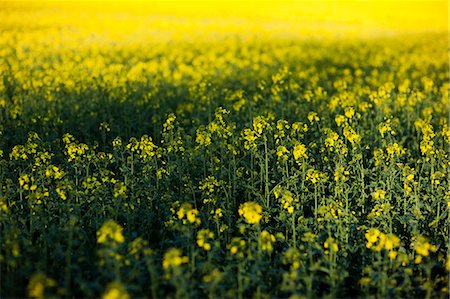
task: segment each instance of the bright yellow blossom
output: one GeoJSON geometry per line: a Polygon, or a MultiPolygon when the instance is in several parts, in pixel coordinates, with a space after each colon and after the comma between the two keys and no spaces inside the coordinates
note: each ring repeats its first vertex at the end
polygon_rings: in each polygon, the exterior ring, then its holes
{"type": "Polygon", "coordinates": [[[124,285],[118,281],[114,281],[116,282],[109,283],[107,287],[105,292],[103,293],[101,298],[104,299],[129,299],[130,297],[124,285]]]}
{"type": "Polygon", "coordinates": [[[109,242],[118,243],[118,244],[122,243],[126,240],[125,239],[123,235],[123,228],[113,220],[106,220],[101,227],[97,232],[97,243],[101,244],[109,242]]]}
{"type": "Polygon", "coordinates": [[[183,256],[181,250],[177,248],[169,248],[165,253],[163,259],[162,265],[164,270],[168,269],[178,267],[181,265],[189,262],[189,258],[187,256],[183,256]]]}
{"type": "Polygon", "coordinates": [[[272,245],[275,241],[276,240],[274,235],[271,234],[265,230],[261,232],[260,239],[261,249],[270,253],[273,251],[273,247],[272,245]]]}
{"type": "Polygon", "coordinates": [[[258,203],[251,201],[250,202],[246,202],[240,205],[238,212],[240,216],[243,216],[246,222],[250,224],[258,224],[260,221],[262,217],[262,208],[258,203]]]}
{"type": "Polygon", "coordinates": [[[197,234],[197,245],[207,251],[210,251],[212,247],[211,244],[211,239],[215,238],[214,237],[214,234],[208,229],[201,229],[197,234]]]}

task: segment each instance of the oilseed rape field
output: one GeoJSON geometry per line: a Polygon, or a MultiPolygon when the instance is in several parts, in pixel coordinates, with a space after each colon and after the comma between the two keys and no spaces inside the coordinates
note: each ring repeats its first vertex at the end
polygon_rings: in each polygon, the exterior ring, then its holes
{"type": "Polygon", "coordinates": [[[449,225],[450,192],[449,185],[449,72],[448,1],[306,1],[256,2],[247,1],[85,2],[1,2],[0,12],[0,296],[43,298],[370,298],[448,298],[450,262],[449,225]]]}

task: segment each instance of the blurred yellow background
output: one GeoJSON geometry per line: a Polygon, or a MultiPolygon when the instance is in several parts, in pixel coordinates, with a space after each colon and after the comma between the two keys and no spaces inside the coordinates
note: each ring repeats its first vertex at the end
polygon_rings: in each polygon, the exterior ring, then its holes
{"type": "Polygon", "coordinates": [[[1,2],[0,19],[1,41],[27,42],[42,44],[73,46],[95,43],[116,43],[137,44],[182,40],[211,40],[235,37],[242,39],[255,38],[359,38],[392,35],[400,33],[439,32],[448,30],[448,1],[163,1],[136,1],[128,2],[88,1],[74,2],[62,1],[32,2],[1,2]]]}

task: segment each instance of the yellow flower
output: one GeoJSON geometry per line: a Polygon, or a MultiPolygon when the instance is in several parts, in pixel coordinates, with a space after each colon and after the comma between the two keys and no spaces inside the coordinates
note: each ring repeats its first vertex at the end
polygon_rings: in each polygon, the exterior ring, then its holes
{"type": "MultiPolygon", "coordinates": [[[[390,234],[386,234],[382,232],[375,228],[371,228],[366,232],[365,236],[367,240],[366,248],[374,248],[372,249],[378,252],[384,249],[388,251],[390,251],[400,246],[400,239],[395,235],[391,233],[390,234]],[[374,243],[377,243],[375,247],[372,246],[376,244],[374,243]]],[[[395,254],[391,254],[390,257],[393,255],[395,254]]]]}
{"type": "Polygon", "coordinates": [[[392,234],[387,234],[385,240],[384,244],[384,248],[387,250],[391,250],[396,247],[399,247],[400,245],[400,240],[396,235],[392,234]]]}
{"type": "Polygon", "coordinates": [[[326,179],[326,178],[325,174],[321,172],[314,169],[309,169],[306,176],[307,180],[311,181],[311,183],[315,184],[322,181],[326,179]]]}
{"type": "Polygon", "coordinates": [[[396,251],[390,251],[388,254],[389,259],[391,260],[395,260],[398,254],[396,251]]]}
{"type": "Polygon", "coordinates": [[[415,258],[414,262],[417,264],[420,264],[422,262],[423,258],[423,256],[421,255],[417,255],[415,258]]]}
{"type": "Polygon", "coordinates": [[[294,146],[293,153],[294,159],[297,161],[302,158],[303,158],[307,159],[308,157],[306,152],[307,152],[306,146],[303,144],[299,143],[294,146]]]}
{"type": "Polygon", "coordinates": [[[218,220],[219,219],[222,217],[223,217],[223,213],[221,208],[217,208],[216,210],[212,211],[211,210],[211,214],[213,214],[214,219],[218,220]]]}
{"type": "Polygon", "coordinates": [[[287,210],[290,215],[294,212],[294,208],[293,204],[299,200],[292,195],[294,194],[287,190],[283,190],[280,186],[279,188],[275,188],[274,193],[274,194],[277,199],[281,197],[281,203],[283,207],[283,208],[287,210]]]}
{"type": "Polygon", "coordinates": [[[242,138],[244,141],[244,149],[249,150],[256,150],[257,148],[256,142],[257,138],[257,133],[254,131],[247,128],[242,131],[242,138]]]}
{"type": "Polygon", "coordinates": [[[368,242],[367,244],[367,248],[371,248],[372,244],[376,242],[377,241],[379,236],[381,232],[377,229],[375,228],[371,228],[366,232],[365,236],[368,242]]]}
{"type": "Polygon", "coordinates": [[[211,273],[204,276],[203,277],[203,282],[207,283],[211,283],[215,284],[219,283],[222,279],[224,275],[225,274],[217,269],[214,269],[211,273]]]}
{"type": "Polygon", "coordinates": [[[354,116],[355,112],[354,108],[350,107],[348,107],[345,109],[345,113],[344,113],[346,117],[350,119],[354,116]]]}
{"type": "Polygon", "coordinates": [[[372,197],[375,199],[384,199],[385,197],[386,192],[383,190],[379,190],[381,189],[377,190],[372,194],[372,197]]]}
{"type": "Polygon", "coordinates": [[[130,297],[126,289],[120,282],[116,281],[108,284],[106,291],[102,294],[102,299],[129,299],[130,297]]]}
{"type": "MultiPolygon", "coordinates": [[[[329,249],[333,252],[338,252],[339,248],[338,244],[333,237],[328,237],[326,241],[324,243],[324,247],[325,249],[329,249]]],[[[325,254],[327,254],[330,252],[327,250],[325,250],[325,254]]]]}
{"type": "Polygon", "coordinates": [[[361,136],[354,131],[351,127],[348,126],[344,128],[343,133],[347,140],[353,145],[358,144],[361,140],[361,136]]]}
{"type": "Polygon", "coordinates": [[[285,160],[289,157],[285,154],[289,153],[289,152],[285,146],[278,146],[277,148],[276,155],[277,155],[279,159],[284,160],[285,160]]]}
{"type": "Polygon", "coordinates": [[[349,171],[344,168],[345,167],[340,166],[338,167],[337,167],[334,173],[334,180],[337,182],[345,182],[347,179],[348,174],[349,176],[349,171]]]}
{"type": "Polygon", "coordinates": [[[201,229],[197,234],[197,245],[207,251],[210,251],[212,247],[210,242],[208,242],[209,240],[214,238],[214,234],[208,229],[201,229]]]}
{"type": "Polygon", "coordinates": [[[262,116],[258,116],[254,118],[253,123],[253,129],[257,135],[257,136],[261,136],[261,135],[265,129],[270,129],[270,124],[266,121],[268,120],[266,117],[262,116]]]}
{"type": "Polygon", "coordinates": [[[262,207],[257,203],[252,201],[250,202],[246,202],[240,205],[238,212],[240,216],[243,216],[246,222],[250,224],[258,224],[260,221],[262,217],[262,207]]]}
{"type": "Polygon", "coordinates": [[[67,199],[67,195],[65,191],[58,187],[57,186],[56,191],[58,195],[61,199],[65,200],[67,199]]]}
{"type": "Polygon", "coordinates": [[[434,252],[438,251],[436,246],[431,244],[426,237],[422,236],[418,236],[413,238],[413,242],[412,245],[414,248],[417,254],[424,257],[428,256],[430,252],[434,252]]]}
{"type": "Polygon", "coordinates": [[[325,133],[327,137],[325,140],[325,146],[328,147],[336,147],[336,145],[339,139],[339,135],[336,133],[328,129],[328,130],[325,131],[325,133]]]}
{"type": "Polygon", "coordinates": [[[272,243],[276,242],[275,241],[275,236],[265,230],[261,232],[260,239],[261,248],[263,251],[272,252],[273,250],[272,243]]]}
{"type": "Polygon", "coordinates": [[[345,115],[338,115],[335,117],[335,121],[337,125],[338,126],[340,127],[346,120],[347,119],[343,116],[345,115]]]}
{"type": "Polygon", "coordinates": [[[157,147],[153,142],[151,137],[146,135],[144,135],[140,138],[139,142],[136,138],[131,138],[129,143],[127,147],[131,152],[135,153],[141,158],[145,160],[149,159],[155,156],[157,147]]]}
{"type": "Polygon", "coordinates": [[[359,282],[360,284],[364,286],[365,285],[369,285],[371,281],[371,278],[369,277],[364,277],[360,279],[359,282]]]}
{"type": "Polygon", "coordinates": [[[201,222],[200,218],[196,216],[200,213],[197,209],[194,209],[191,203],[183,203],[177,213],[178,220],[179,219],[183,221],[183,223],[190,222],[188,223],[199,225],[201,222]]]}
{"type": "Polygon", "coordinates": [[[48,277],[44,274],[39,272],[34,274],[33,275],[30,280],[28,284],[28,295],[29,297],[38,298],[44,298],[45,296],[45,289],[49,287],[53,287],[56,286],[56,281],[48,277]]]}
{"type": "Polygon", "coordinates": [[[394,130],[391,127],[391,121],[389,118],[386,122],[379,124],[378,129],[382,138],[384,138],[384,137],[386,133],[391,133],[389,134],[394,135],[396,134],[394,130]]]}
{"type": "Polygon", "coordinates": [[[307,117],[310,123],[313,124],[315,122],[321,121],[320,120],[320,118],[319,118],[317,113],[315,112],[309,112],[307,117]]]}
{"type": "Polygon", "coordinates": [[[404,154],[405,153],[405,149],[401,146],[395,142],[386,147],[386,151],[387,151],[389,157],[400,156],[404,154]]]}
{"type": "Polygon", "coordinates": [[[246,244],[246,241],[238,237],[234,237],[231,241],[231,242],[227,247],[230,251],[231,254],[236,255],[241,258],[244,256],[244,252],[246,244]]]}
{"type": "Polygon", "coordinates": [[[172,130],[174,129],[174,125],[173,124],[176,118],[176,116],[172,113],[170,114],[169,114],[164,124],[163,125],[163,132],[167,132],[172,130]]]}
{"type": "Polygon", "coordinates": [[[187,256],[183,256],[181,250],[176,248],[169,248],[164,255],[162,265],[164,270],[165,269],[166,269],[178,267],[181,265],[189,262],[189,258],[187,256]]]}
{"type": "Polygon", "coordinates": [[[113,220],[106,220],[101,227],[97,232],[97,242],[101,244],[111,241],[115,243],[122,243],[126,240],[125,239],[122,232],[123,228],[113,220]]]}
{"type": "Polygon", "coordinates": [[[192,210],[187,211],[186,216],[187,220],[191,223],[197,222],[196,221],[196,215],[198,215],[198,210],[194,209],[190,209],[192,210]]]}
{"type": "Polygon", "coordinates": [[[292,270],[296,270],[300,268],[301,264],[300,265],[301,258],[301,254],[298,249],[294,247],[291,247],[283,253],[282,262],[287,265],[291,265],[292,270]]]}

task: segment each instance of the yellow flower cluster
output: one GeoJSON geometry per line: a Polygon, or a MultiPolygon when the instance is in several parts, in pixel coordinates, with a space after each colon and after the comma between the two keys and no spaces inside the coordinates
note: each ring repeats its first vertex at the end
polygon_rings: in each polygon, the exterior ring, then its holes
{"type": "Polygon", "coordinates": [[[256,141],[262,136],[264,130],[270,130],[271,128],[269,122],[271,119],[270,117],[258,116],[256,116],[253,120],[252,125],[252,129],[246,128],[243,129],[241,133],[241,139],[242,139],[244,143],[243,145],[244,149],[249,150],[255,150],[257,149],[257,145],[256,141]]]}
{"type": "Polygon", "coordinates": [[[163,125],[163,132],[167,132],[173,130],[174,128],[174,123],[176,119],[176,117],[173,113],[169,114],[165,122],[163,125]]]}
{"type": "Polygon", "coordinates": [[[423,258],[429,256],[430,252],[435,252],[437,251],[437,247],[429,242],[428,238],[420,235],[419,236],[413,237],[411,246],[413,247],[417,255],[416,255],[415,259],[415,263],[418,264],[422,262],[423,258]]]}
{"type": "Polygon", "coordinates": [[[330,129],[327,128],[323,130],[326,137],[325,140],[325,147],[331,151],[332,152],[336,152],[345,155],[348,151],[347,147],[343,141],[339,136],[340,135],[330,129]]]}
{"type": "Polygon", "coordinates": [[[419,119],[415,121],[415,125],[416,129],[422,133],[422,140],[420,143],[420,148],[422,155],[427,156],[433,155],[435,153],[434,140],[435,134],[432,125],[426,121],[422,119],[419,119]]]}
{"type": "Polygon", "coordinates": [[[431,181],[433,185],[439,185],[442,183],[440,182],[445,182],[446,178],[446,174],[440,171],[436,171],[431,174],[431,181]]]}
{"type": "Polygon", "coordinates": [[[345,110],[344,114],[348,119],[352,119],[355,114],[355,111],[353,107],[346,107],[345,110]]]}
{"type": "Polygon", "coordinates": [[[216,284],[221,281],[225,273],[220,271],[216,268],[208,274],[204,276],[203,277],[203,282],[208,283],[212,283],[212,284],[216,283],[216,284]]]}
{"type": "Polygon", "coordinates": [[[262,231],[259,240],[260,238],[260,245],[262,250],[270,253],[273,251],[273,247],[272,245],[275,241],[276,240],[274,235],[272,234],[271,234],[265,230],[263,231],[262,231]]]}
{"type": "Polygon", "coordinates": [[[210,251],[212,247],[210,241],[214,238],[214,234],[208,229],[201,229],[197,234],[197,245],[207,251],[210,251]]]}
{"type": "Polygon", "coordinates": [[[162,263],[163,269],[167,270],[169,269],[178,267],[189,262],[189,258],[187,256],[183,256],[181,250],[177,248],[170,248],[165,252],[162,263]]]}
{"type": "Polygon", "coordinates": [[[291,265],[292,270],[296,270],[300,268],[301,262],[300,264],[301,258],[301,254],[297,248],[291,247],[283,253],[283,257],[282,259],[283,263],[287,265],[291,265]]]}
{"type": "Polygon", "coordinates": [[[196,134],[196,142],[201,145],[206,147],[210,145],[211,143],[211,136],[210,132],[206,130],[204,126],[201,126],[197,129],[196,134]]]}
{"type": "Polygon", "coordinates": [[[97,243],[102,244],[112,242],[113,244],[115,243],[119,244],[124,242],[125,240],[124,236],[123,235],[123,228],[113,220],[108,220],[103,223],[101,227],[97,232],[97,243]]]}
{"type": "Polygon", "coordinates": [[[398,157],[402,156],[405,152],[405,149],[397,143],[395,141],[394,143],[389,145],[386,147],[386,151],[388,155],[388,157],[392,158],[396,156],[398,157]]]}
{"type": "Polygon", "coordinates": [[[246,222],[250,224],[258,224],[260,221],[262,217],[262,208],[258,203],[251,201],[250,202],[246,202],[240,205],[238,212],[240,216],[243,216],[246,222]]]}
{"type": "Polygon", "coordinates": [[[182,220],[183,224],[189,222],[189,223],[198,225],[201,223],[201,219],[198,217],[199,211],[193,207],[191,203],[183,203],[177,212],[177,215],[178,219],[182,220]]]}
{"type": "Polygon", "coordinates": [[[345,167],[340,166],[336,168],[334,172],[334,180],[337,182],[344,182],[346,181],[349,174],[349,171],[344,168],[345,167]]]}
{"type": "Polygon", "coordinates": [[[244,257],[246,242],[246,241],[238,237],[234,237],[231,241],[231,243],[227,246],[230,251],[230,253],[239,257],[240,258],[244,257]]]}
{"type": "Polygon", "coordinates": [[[378,129],[382,138],[384,138],[386,134],[387,133],[388,133],[393,136],[397,134],[396,133],[392,128],[391,123],[391,119],[389,119],[384,122],[379,124],[378,127],[378,129]]]}
{"type": "Polygon", "coordinates": [[[224,117],[230,113],[229,111],[221,107],[218,107],[215,112],[215,118],[213,121],[208,124],[207,128],[211,135],[213,134],[221,138],[222,138],[226,139],[232,135],[232,131],[234,128],[234,124],[230,124],[230,125],[226,123],[224,117]]]}
{"type": "Polygon", "coordinates": [[[330,237],[328,237],[326,241],[324,243],[324,248],[326,249],[324,253],[328,255],[331,249],[331,252],[335,252],[334,253],[339,251],[339,247],[337,242],[334,238],[330,237]]]}
{"type": "Polygon", "coordinates": [[[9,155],[11,160],[27,160],[29,156],[37,153],[37,150],[38,146],[37,141],[39,140],[39,136],[36,133],[32,132],[33,133],[29,133],[27,141],[28,142],[24,145],[15,145],[12,149],[10,155],[9,155]]]}
{"type": "Polygon", "coordinates": [[[214,176],[209,176],[199,182],[199,189],[205,192],[206,196],[207,196],[203,201],[203,203],[207,204],[208,203],[214,203],[215,201],[215,197],[210,195],[213,195],[216,189],[216,188],[220,186],[220,183],[216,180],[214,176]]]}
{"type": "Polygon", "coordinates": [[[130,297],[124,285],[118,281],[114,281],[114,282],[109,283],[107,287],[105,292],[103,293],[101,298],[104,299],[129,299],[130,297]]]}
{"type": "Polygon", "coordinates": [[[55,280],[46,276],[46,275],[40,272],[33,274],[28,284],[28,296],[34,298],[45,298],[45,292],[46,288],[49,288],[54,287],[57,285],[55,280]]]}
{"type": "Polygon", "coordinates": [[[274,133],[275,143],[278,144],[285,136],[286,138],[286,131],[290,129],[290,125],[289,125],[288,121],[281,119],[277,121],[276,128],[276,132],[274,133]]]}
{"type": "Polygon", "coordinates": [[[64,172],[58,168],[59,167],[53,165],[49,165],[46,170],[45,173],[46,177],[55,179],[59,179],[63,177],[64,176],[64,172]]]}
{"type": "Polygon", "coordinates": [[[352,128],[350,126],[346,126],[345,128],[344,126],[343,134],[346,139],[353,145],[354,145],[358,144],[361,140],[361,136],[352,128]]]}
{"type": "Polygon", "coordinates": [[[380,199],[384,199],[386,195],[386,191],[379,189],[372,193],[372,195],[373,199],[377,200],[380,199]]]}
{"type": "Polygon", "coordinates": [[[83,157],[84,157],[89,149],[89,148],[86,144],[82,143],[77,143],[76,144],[75,139],[72,135],[68,134],[63,135],[63,140],[65,144],[66,152],[68,159],[69,162],[74,161],[78,161],[83,157]]]}
{"type": "Polygon", "coordinates": [[[335,121],[338,127],[342,126],[342,124],[346,123],[347,120],[344,115],[338,115],[335,117],[335,121]]]}
{"type": "Polygon", "coordinates": [[[157,147],[153,142],[151,137],[146,135],[144,135],[140,138],[139,142],[136,138],[131,138],[129,143],[127,147],[130,151],[137,154],[141,159],[146,160],[151,158],[155,156],[157,147]]]}
{"type": "Polygon", "coordinates": [[[256,134],[258,137],[262,135],[263,131],[266,130],[270,129],[271,127],[269,123],[269,118],[262,116],[258,116],[254,118],[253,123],[253,129],[256,134]]]}
{"type": "MultiPolygon", "coordinates": [[[[365,233],[365,237],[367,241],[366,247],[375,251],[379,252],[383,249],[390,251],[400,246],[400,239],[395,235],[391,233],[390,234],[386,234],[382,232],[375,228],[371,228],[365,233]]],[[[389,255],[390,258],[395,258],[396,254],[391,252],[389,255]]]]}
{"type": "Polygon", "coordinates": [[[301,122],[294,122],[291,127],[292,127],[292,132],[295,133],[304,133],[308,131],[308,125],[301,122]]]}
{"type": "Polygon", "coordinates": [[[216,220],[218,220],[223,217],[223,212],[221,208],[218,208],[214,210],[209,213],[214,216],[212,217],[216,220]]]}
{"type": "Polygon", "coordinates": [[[317,113],[315,112],[309,112],[307,117],[310,123],[312,124],[316,122],[319,122],[320,120],[320,119],[317,113]]]}
{"type": "Polygon", "coordinates": [[[334,202],[334,201],[328,204],[322,205],[319,207],[318,211],[318,215],[322,216],[316,220],[319,222],[326,220],[338,219],[343,213],[343,203],[338,201],[334,202]]]}
{"type": "Polygon", "coordinates": [[[275,188],[274,193],[276,199],[277,199],[281,198],[281,202],[284,209],[286,209],[289,214],[292,214],[294,211],[294,202],[298,202],[298,198],[294,198],[294,197],[291,191],[285,190],[281,188],[275,188]]]}
{"type": "Polygon", "coordinates": [[[288,158],[289,150],[284,146],[278,146],[276,152],[276,154],[279,160],[284,161],[286,161],[288,158]]]}
{"type": "Polygon", "coordinates": [[[305,145],[301,143],[296,143],[298,144],[294,145],[293,154],[295,161],[299,162],[301,158],[302,159],[307,159],[308,157],[307,153],[307,149],[305,145]]]}
{"type": "Polygon", "coordinates": [[[24,174],[20,176],[18,180],[19,180],[19,185],[25,190],[33,191],[37,189],[37,184],[36,186],[34,177],[30,177],[29,175],[25,174],[24,174]]]}
{"type": "Polygon", "coordinates": [[[113,195],[114,198],[122,198],[126,197],[126,193],[127,189],[126,185],[122,182],[116,181],[115,179],[111,179],[111,182],[114,184],[113,195]]]}
{"type": "Polygon", "coordinates": [[[258,139],[256,132],[250,129],[247,128],[242,131],[241,137],[244,142],[244,149],[249,150],[256,150],[257,146],[256,143],[257,137],[258,139]]]}
{"type": "Polygon", "coordinates": [[[320,182],[324,182],[326,179],[326,178],[325,174],[317,170],[313,169],[309,169],[307,172],[306,177],[306,179],[310,181],[311,183],[316,184],[320,182]]]}

